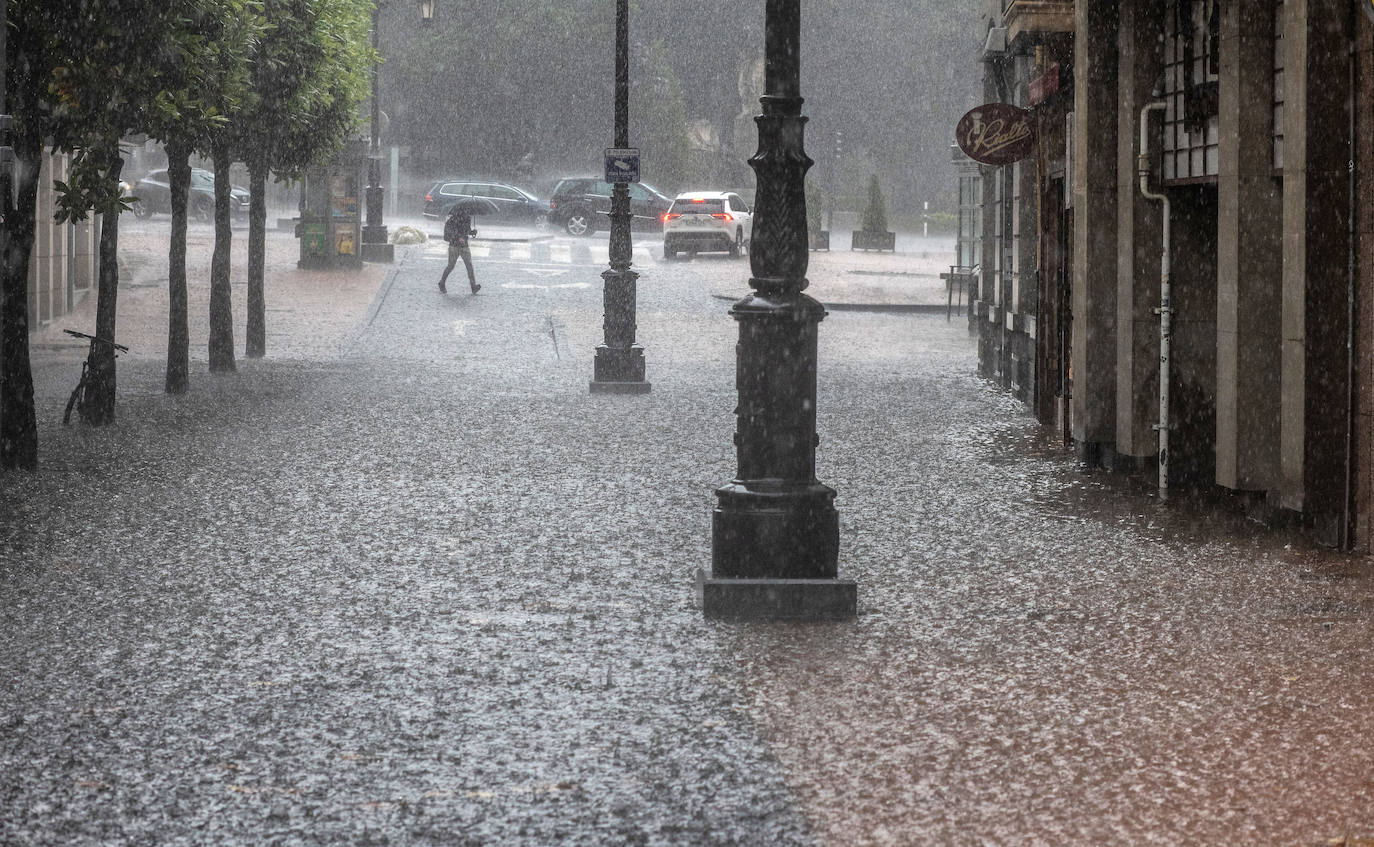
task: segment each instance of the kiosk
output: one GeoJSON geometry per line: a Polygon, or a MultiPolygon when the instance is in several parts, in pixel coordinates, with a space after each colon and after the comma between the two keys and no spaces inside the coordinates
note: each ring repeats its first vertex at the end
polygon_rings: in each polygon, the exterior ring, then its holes
{"type": "Polygon", "coordinates": [[[366,144],[353,142],[329,164],[308,169],[301,187],[300,221],[296,230],[300,243],[300,257],[297,267],[320,269],[361,268],[361,197],[365,182],[366,144]]]}

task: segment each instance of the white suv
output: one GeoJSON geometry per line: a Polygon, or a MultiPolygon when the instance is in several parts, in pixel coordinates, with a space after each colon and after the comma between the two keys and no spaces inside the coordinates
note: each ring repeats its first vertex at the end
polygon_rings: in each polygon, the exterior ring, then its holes
{"type": "Polygon", "coordinates": [[[747,246],[752,234],[752,213],[747,203],[738,194],[714,191],[698,191],[679,194],[664,217],[664,257],[671,260],[680,252],[694,253],[700,251],[726,251],[732,256],[739,256],[747,246]]]}

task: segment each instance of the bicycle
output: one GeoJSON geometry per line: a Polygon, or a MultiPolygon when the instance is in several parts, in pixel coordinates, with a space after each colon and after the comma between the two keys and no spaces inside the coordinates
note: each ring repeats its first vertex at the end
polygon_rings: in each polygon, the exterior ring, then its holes
{"type": "Polygon", "coordinates": [[[117,351],[128,352],[129,348],[106,339],[65,328],[63,332],[71,336],[88,339],[90,343],[87,357],[83,360],[80,380],[71,395],[66,405],[63,417],[63,425],[69,425],[72,412],[75,407],[79,415],[85,420],[85,414],[82,410],[85,399],[85,394],[90,386],[90,372],[89,368],[91,357],[95,350],[97,343],[109,344],[117,351]]]}

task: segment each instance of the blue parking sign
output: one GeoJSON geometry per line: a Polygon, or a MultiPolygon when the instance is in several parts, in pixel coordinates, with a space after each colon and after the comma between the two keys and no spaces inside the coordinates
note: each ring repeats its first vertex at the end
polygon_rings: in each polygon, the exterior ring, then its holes
{"type": "Polygon", "coordinates": [[[605,153],[605,180],[610,183],[625,183],[638,182],[640,177],[640,167],[639,150],[635,148],[606,148],[605,153]]]}

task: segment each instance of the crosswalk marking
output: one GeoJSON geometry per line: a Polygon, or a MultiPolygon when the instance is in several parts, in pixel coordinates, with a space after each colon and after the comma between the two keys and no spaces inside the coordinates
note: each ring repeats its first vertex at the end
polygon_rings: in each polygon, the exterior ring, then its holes
{"type": "MultiPolygon", "coordinates": [[[[521,262],[562,265],[609,265],[609,247],[607,242],[554,242],[542,241],[484,242],[475,239],[470,246],[472,258],[494,261],[521,262]]],[[[642,266],[654,264],[654,254],[647,246],[635,246],[633,250],[632,262],[642,266]]],[[[440,240],[433,239],[425,244],[425,255],[447,259],[447,245],[440,240]]]]}

